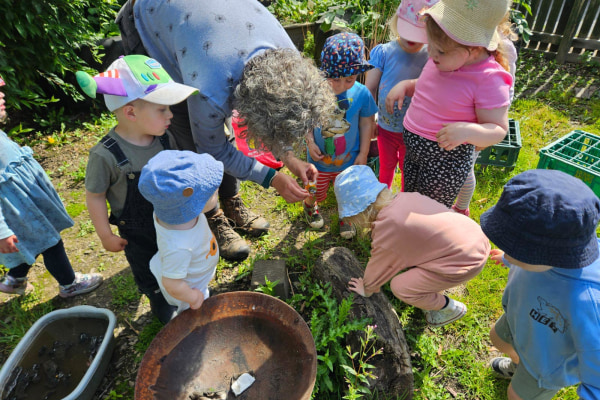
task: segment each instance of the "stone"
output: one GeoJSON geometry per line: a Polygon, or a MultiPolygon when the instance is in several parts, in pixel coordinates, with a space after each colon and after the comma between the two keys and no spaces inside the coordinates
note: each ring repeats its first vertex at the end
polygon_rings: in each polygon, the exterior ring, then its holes
{"type": "Polygon", "coordinates": [[[254,290],[259,287],[265,285],[265,276],[268,281],[273,282],[278,281],[277,285],[274,288],[274,295],[283,300],[290,298],[290,282],[286,265],[284,260],[257,260],[254,265],[251,283],[251,290],[254,290]]]}

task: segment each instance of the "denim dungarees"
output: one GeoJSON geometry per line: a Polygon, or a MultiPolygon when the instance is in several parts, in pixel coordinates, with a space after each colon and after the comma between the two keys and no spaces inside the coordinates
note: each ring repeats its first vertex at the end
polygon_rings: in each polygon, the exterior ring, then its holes
{"type": "MultiPolygon", "coordinates": [[[[127,168],[129,161],[115,140],[106,134],[100,141],[106,149],[110,151],[116,159],[118,168],[127,176],[127,193],[123,211],[118,218],[111,213],[109,222],[118,227],[119,235],[128,241],[125,251],[125,255],[131,267],[135,282],[141,292],[147,294],[154,291],[158,288],[158,284],[149,267],[150,260],[157,252],[156,234],[153,219],[153,205],[142,196],[138,188],[138,184],[141,171],[131,171],[131,167],[127,168]]],[[[159,139],[164,149],[169,151],[170,147],[168,136],[165,132],[159,139]]]]}

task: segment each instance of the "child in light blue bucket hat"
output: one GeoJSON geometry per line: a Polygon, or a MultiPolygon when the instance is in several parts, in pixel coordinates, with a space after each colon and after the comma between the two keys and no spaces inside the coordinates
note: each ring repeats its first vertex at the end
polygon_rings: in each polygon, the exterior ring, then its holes
{"type": "Polygon", "coordinates": [[[217,192],[222,180],[224,169],[223,164],[207,154],[199,154],[189,151],[165,150],[154,156],[142,170],[138,187],[141,194],[154,206],[154,222],[157,234],[158,253],[150,260],[150,270],[155,275],[164,296],[169,303],[177,307],[177,314],[188,308],[198,309],[209,296],[208,285],[214,276],[219,258],[218,245],[204,214],[215,207],[217,200],[217,192]]]}
{"type": "Polygon", "coordinates": [[[490,251],[490,244],[478,224],[466,216],[453,212],[446,206],[418,192],[403,192],[393,195],[386,184],[379,182],[372,169],[364,165],[355,165],[346,169],[336,177],[334,186],[340,216],[356,227],[359,233],[371,232],[371,255],[362,278],[356,277],[350,279],[349,289],[365,297],[377,292],[389,281],[392,293],[399,299],[424,311],[426,322],[433,327],[443,326],[463,317],[468,309],[464,304],[443,294],[444,290],[463,284],[473,278],[482,270],[490,251]]]}

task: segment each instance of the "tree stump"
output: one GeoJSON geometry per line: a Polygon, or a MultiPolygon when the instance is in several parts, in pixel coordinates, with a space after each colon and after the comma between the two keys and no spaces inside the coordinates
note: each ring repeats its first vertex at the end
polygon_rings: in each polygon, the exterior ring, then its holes
{"type": "MultiPolygon", "coordinates": [[[[377,338],[374,348],[383,348],[383,354],[372,359],[370,363],[376,368],[372,371],[377,379],[370,383],[370,389],[383,392],[392,397],[397,396],[404,399],[412,399],[414,389],[410,353],[402,328],[397,315],[386,295],[380,292],[366,298],[354,293],[354,302],[349,318],[369,318],[376,327],[375,331],[377,338]]],[[[336,247],[328,250],[318,259],[313,270],[314,277],[318,280],[331,283],[332,295],[340,301],[353,293],[348,290],[348,282],[351,277],[362,277],[364,273],[364,268],[349,249],[342,247],[336,247]]],[[[347,343],[355,351],[359,351],[360,337],[365,335],[357,332],[348,339],[347,343]]]]}

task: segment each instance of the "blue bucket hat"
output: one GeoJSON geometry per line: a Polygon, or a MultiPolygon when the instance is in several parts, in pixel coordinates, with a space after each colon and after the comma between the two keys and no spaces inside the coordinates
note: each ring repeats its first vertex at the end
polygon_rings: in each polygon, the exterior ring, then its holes
{"type": "Polygon", "coordinates": [[[209,154],[199,154],[190,151],[164,150],[155,155],[142,169],[139,181],[138,187],[142,195],[153,205],[156,216],[166,223],[175,225],[185,223],[192,220],[201,213],[207,202],[221,184],[224,170],[223,163],[216,160],[209,154]]]}
{"type": "Polygon", "coordinates": [[[321,64],[320,69],[325,72],[326,78],[336,78],[347,77],[365,72],[373,68],[366,60],[363,40],[357,34],[344,32],[328,37],[325,43],[321,55],[321,64]]]}
{"type": "Polygon", "coordinates": [[[498,202],[482,215],[480,219],[481,228],[490,240],[507,254],[519,261],[534,265],[546,265],[559,268],[572,269],[582,268],[594,262],[599,256],[596,228],[600,217],[600,201],[591,189],[580,180],[561,171],[536,169],[527,171],[517,175],[507,182],[498,202]]]}
{"type": "Polygon", "coordinates": [[[378,181],[372,169],[365,165],[353,165],[346,169],[336,177],[334,184],[334,190],[338,204],[338,210],[340,218],[344,218],[359,214],[375,201],[382,190],[387,189],[387,185],[378,181]]]}

